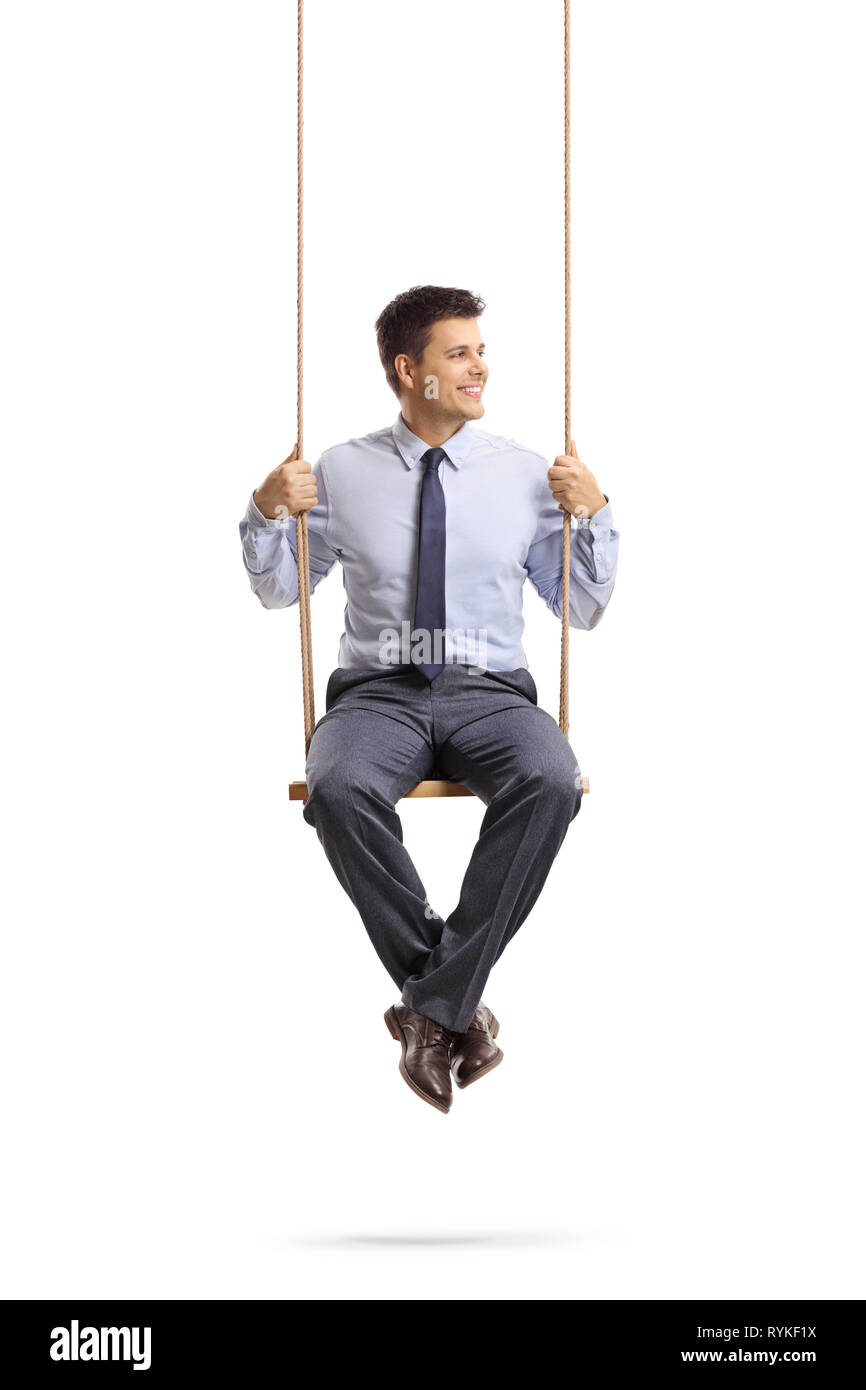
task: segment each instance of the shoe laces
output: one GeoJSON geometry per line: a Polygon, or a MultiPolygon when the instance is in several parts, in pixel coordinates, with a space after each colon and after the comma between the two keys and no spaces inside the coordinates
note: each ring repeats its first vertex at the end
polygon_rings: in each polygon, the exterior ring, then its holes
{"type": "Polygon", "coordinates": [[[440,1024],[435,1023],[431,1039],[428,1034],[428,1039],[426,1046],[430,1047],[441,1046],[445,1048],[446,1052],[450,1052],[454,1039],[454,1033],[440,1024]]]}

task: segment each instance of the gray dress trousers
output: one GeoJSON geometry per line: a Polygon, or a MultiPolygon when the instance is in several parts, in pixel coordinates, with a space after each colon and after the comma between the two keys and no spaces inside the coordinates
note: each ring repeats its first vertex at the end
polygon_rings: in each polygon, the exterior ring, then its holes
{"type": "Polygon", "coordinates": [[[526,667],[503,673],[449,662],[432,683],[413,665],[334,669],[328,681],[325,713],[314,726],[306,766],[309,795],[302,814],[315,829],[337,878],[356,907],[380,959],[409,1007],[456,1031],[465,1031],[478,1005],[492,967],[534,905],[582,799],[580,769],[573,750],[552,716],[538,706],[536,684],[526,667]],[[445,921],[435,914],[403,840],[396,802],[419,781],[435,775],[464,783],[488,807],[462,883],[458,904],[445,921]]]}

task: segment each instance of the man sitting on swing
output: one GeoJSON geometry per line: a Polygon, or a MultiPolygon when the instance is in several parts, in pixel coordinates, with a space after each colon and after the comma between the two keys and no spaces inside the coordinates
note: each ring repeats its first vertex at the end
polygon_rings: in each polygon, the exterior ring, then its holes
{"type": "Polygon", "coordinates": [[[462,1089],[501,1062],[497,1021],[481,997],[491,969],[534,905],[583,797],[580,770],[571,746],[552,716],[541,708],[522,645],[522,590],[527,575],[552,612],[562,618],[563,508],[576,519],[571,545],[569,626],[588,630],[598,624],[614,588],[619,540],[608,499],[574,449],[554,460],[477,427],[489,369],[477,321],[486,304],[468,291],[424,285],[400,294],[383,310],[376,323],[380,359],[401,409],[392,425],[327,449],[313,468],[294,451],[253,493],[239,531],[250,585],[266,609],[287,607],[299,601],[295,516],[307,511],[311,592],[339,560],[347,596],[338,667],[329,675],[325,713],[315,724],[306,765],[308,797],[302,816],[315,828],[335,874],[356,907],[381,961],[401,993],[384,1018],[393,1037],[401,1043],[400,1073],[420,1097],[447,1114],[452,1102],[451,1079],[462,1089]],[[436,776],[462,783],[488,807],[453,911],[445,921],[434,912],[404,842],[395,803],[420,781],[436,776]]]}

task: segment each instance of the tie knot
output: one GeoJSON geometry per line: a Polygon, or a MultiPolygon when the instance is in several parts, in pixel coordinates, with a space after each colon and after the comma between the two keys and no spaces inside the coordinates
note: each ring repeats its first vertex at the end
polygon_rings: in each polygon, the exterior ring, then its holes
{"type": "Polygon", "coordinates": [[[436,469],[441,461],[447,456],[445,450],[440,447],[434,447],[427,450],[422,456],[421,461],[425,464],[427,469],[436,469]]]}

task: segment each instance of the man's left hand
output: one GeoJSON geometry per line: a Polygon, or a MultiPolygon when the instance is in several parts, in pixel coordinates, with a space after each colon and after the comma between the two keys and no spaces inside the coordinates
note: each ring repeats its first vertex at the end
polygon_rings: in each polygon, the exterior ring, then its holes
{"type": "Polygon", "coordinates": [[[571,439],[568,453],[556,457],[554,464],[548,471],[548,480],[551,491],[561,510],[568,511],[572,516],[591,517],[606,504],[605,496],[599,487],[593,474],[578,456],[575,444],[571,439]]]}

